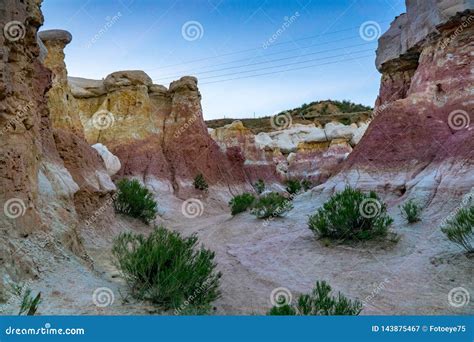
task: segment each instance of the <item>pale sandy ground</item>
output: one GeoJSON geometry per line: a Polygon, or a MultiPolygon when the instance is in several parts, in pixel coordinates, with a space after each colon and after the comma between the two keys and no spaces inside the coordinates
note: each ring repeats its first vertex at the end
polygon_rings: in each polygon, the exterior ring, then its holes
{"type": "MultiPolygon", "coordinates": [[[[317,192],[308,192],[297,197],[294,202],[294,209],[284,218],[274,219],[266,225],[247,212],[231,218],[224,200],[212,198],[202,199],[204,211],[198,218],[186,218],[181,211],[181,200],[171,197],[159,199],[161,217],[157,222],[187,235],[195,232],[206,247],[215,251],[219,269],[223,274],[221,285],[222,295],[214,304],[214,314],[228,315],[233,314],[241,315],[264,314],[270,307],[270,294],[276,287],[284,287],[291,291],[294,300],[301,293],[310,291],[316,280],[327,280],[336,291],[366,302],[362,314],[408,315],[413,314],[474,314],[474,301],[459,308],[449,305],[448,294],[452,288],[463,287],[474,297],[474,259],[466,256],[461,250],[446,239],[439,229],[439,222],[449,211],[442,213],[434,209],[424,211],[422,222],[408,225],[401,219],[397,205],[390,206],[389,212],[395,220],[392,230],[400,236],[400,242],[374,242],[345,245],[324,246],[307,227],[307,218],[328,198],[317,192]]],[[[79,259],[56,250],[50,253],[50,260],[41,262],[40,279],[31,283],[30,287],[35,291],[41,291],[44,297],[38,314],[161,314],[156,308],[129,298],[127,288],[111,261],[110,249],[113,236],[129,229],[146,234],[152,229],[131,219],[120,217],[119,225],[83,233],[88,253],[94,261],[93,272],[79,259]],[[103,308],[95,306],[92,299],[94,291],[101,287],[108,287],[113,293],[113,303],[103,308]]],[[[12,313],[18,305],[12,301],[3,309],[3,313],[12,313]]],[[[447,204],[452,210],[457,203],[447,204]]]]}

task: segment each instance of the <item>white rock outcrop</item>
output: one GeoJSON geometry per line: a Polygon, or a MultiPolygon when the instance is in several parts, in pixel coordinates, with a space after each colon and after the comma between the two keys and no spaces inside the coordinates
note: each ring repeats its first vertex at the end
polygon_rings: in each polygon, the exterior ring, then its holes
{"type": "Polygon", "coordinates": [[[108,150],[106,146],[100,143],[98,143],[91,146],[99,153],[103,160],[107,171],[110,177],[114,175],[119,171],[121,167],[121,163],[118,157],[113,154],[108,150]]]}

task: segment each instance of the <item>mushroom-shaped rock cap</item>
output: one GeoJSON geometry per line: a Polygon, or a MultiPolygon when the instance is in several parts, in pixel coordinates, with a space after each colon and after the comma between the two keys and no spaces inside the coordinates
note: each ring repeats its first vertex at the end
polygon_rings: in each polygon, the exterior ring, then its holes
{"type": "Polygon", "coordinates": [[[145,85],[148,87],[152,85],[153,83],[151,79],[145,72],[138,70],[127,70],[125,71],[121,71],[115,72],[107,76],[104,81],[104,84],[107,90],[114,90],[123,87],[130,86],[145,85]]]}
{"type": "Polygon", "coordinates": [[[190,76],[184,76],[178,80],[171,83],[169,89],[171,92],[188,91],[197,91],[198,89],[197,85],[198,81],[196,77],[190,76]]]}
{"type": "Polygon", "coordinates": [[[54,41],[59,41],[64,43],[65,44],[69,44],[72,40],[72,34],[65,30],[53,29],[55,30],[50,30],[42,31],[38,33],[39,37],[43,42],[54,41]]]}

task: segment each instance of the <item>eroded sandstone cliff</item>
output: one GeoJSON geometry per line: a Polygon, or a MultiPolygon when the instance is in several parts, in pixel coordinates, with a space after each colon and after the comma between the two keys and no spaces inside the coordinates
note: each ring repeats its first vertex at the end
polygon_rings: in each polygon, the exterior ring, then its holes
{"type": "Polygon", "coordinates": [[[474,128],[473,124],[474,94],[474,71],[472,67],[474,22],[474,5],[472,1],[431,1],[407,1],[407,13],[396,18],[389,30],[380,38],[376,64],[382,75],[380,91],[375,110],[375,117],[361,141],[355,148],[345,165],[345,171],[325,187],[339,187],[346,182],[368,189],[377,189],[395,194],[416,197],[427,206],[435,202],[441,205],[449,198],[457,201],[474,186],[474,128]]]}
{"type": "Polygon", "coordinates": [[[63,251],[69,250],[83,257],[85,253],[78,232],[81,225],[81,216],[95,209],[102,197],[115,190],[98,153],[88,145],[76,129],[80,124],[67,104],[61,108],[50,108],[47,96],[56,97],[59,104],[68,93],[64,65],[54,61],[62,60],[62,56],[56,57],[70,38],[61,34],[57,37],[56,33],[43,37],[50,51],[37,39],[37,31],[43,20],[40,8],[41,0],[16,1],[7,0],[0,3],[0,25],[4,33],[0,37],[1,58],[0,99],[1,118],[0,157],[0,199],[3,210],[0,220],[2,232],[0,239],[0,269],[2,276],[0,280],[0,293],[6,283],[38,276],[43,267],[47,267],[47,260],[41,253],[64,255],[63,251]],[[72,120],[63,121],[68,112],[72,120]],[[52,72],[45,66],[50,65],[52,72]]]}

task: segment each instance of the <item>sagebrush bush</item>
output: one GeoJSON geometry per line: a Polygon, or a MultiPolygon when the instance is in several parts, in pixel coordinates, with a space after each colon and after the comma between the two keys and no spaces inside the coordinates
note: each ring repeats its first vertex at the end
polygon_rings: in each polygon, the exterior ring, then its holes
{"type": "Polygon", "coordinates": [[[234,215],[245,211],[252,206],[255,201],[255,196],[249,193],[243,193],[243,194],[235,196],[230,200],[229,205],[231,208],[231,214],[234,215]]]}
{"type": "Polygon", "coordinates": [[[193,184],[195,188],[202,191],[206,191],[208,189],[208,185],[202,173],[199,174],[195,176],[193,184]]]}
{"type": "Polygon", "coordinates": [[[290,303],[280,306],[274,306],[268,313],[268,315],[349,315],[359,315],[362,309],[362,303],[357,300],[352,301],[340,293],[335,296],[331,295],[331,286],[324,281],[320,282],[318,281],[310,294],[300,295],[296,305],[292,305],[290,303]]]}
{"type": "Polygon", "coordinates": [[[216,265],[214,261],[215,253],[207,249],[197,247],[198,240],[195,235],[184,238],[178,233],[160,227],[156,229],[147,237],[130,233],[123,233],[115,239],[112,250],[115,262],[132,290],[132,294],[139,299],[148,300],[164,309],[177,308],[186,302],[186,306],[191,306],[196,308],[205,307],[220,296],[219,285],[221,273],[215,271],[216,265]]]}
{"type": "Polygon", "coordinates": [[[263,180],[261,179],[258,180],[258,181],[254,183],[254,188],[257,193],[259,195],[263,193],[265,189],[265,184],[263,180]]]}
{"type": "Polygon", "coordinates": [[[414,223],[420,221],[421,219],[420,214],[421,216],[421,207],[412,199],[408,201],[401,207],[401,212],[403,217],[410,223],[414,223]]]}
{"type": "Polygon", "coordinates": [[[275,192],[272,192],[259,198],[254,204],[251,210],[251,213],[262,219],[270,217],[280,217],[293,208],[291,201],[280,194],[275,192]]]}
{"type": "Polygon", "coordinates": [[[320,237],[326,237],[330,239],[343,240],[359,239],[363,240],[386,235],[388,231],[388,227],[393,223],[393,219],[386,214],[386,206],[373,191],[367,195],[359,190],[348,187],[343,191],[332,196],[314,215],[310,216],[308,224],[310,229],[320,237]]]}
{"type": "Polygon", "coordinates": [[[114,207],[117,212],[139,219],[146,223],[148,223],[156,217],[157,209],[157,204],[153,198],[152,193],[145,187],[140,184],[138,180],[121,179],[117,185],[118,189],[117,196],[114,201],[114,207]]]}
{"type": "Polygon", "coordinates": [[[301,185],[304,191],[306,191],[312,188],[313,186],[312,182],[306,179],[305,179],[301,181],[301,185]]]}
{"type": "Polygon", "coordinates": [[[286,190],[288,193],[293,195],[299,193],[301,190],[302,186],[299,180],[288,180],[286,183],[286,190]]]}
{"type": "Polygon", "coordinates": [[[447,236],[449,240],[459,245],[463,248],[469,253],[474,253],[474,205],[464,208],[460,209],[454,217],[448,220],[445,224],[441,229],[443,233],[447,236]]]}

